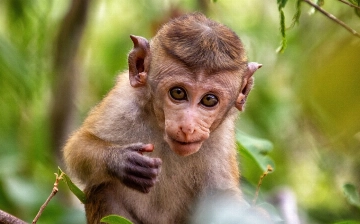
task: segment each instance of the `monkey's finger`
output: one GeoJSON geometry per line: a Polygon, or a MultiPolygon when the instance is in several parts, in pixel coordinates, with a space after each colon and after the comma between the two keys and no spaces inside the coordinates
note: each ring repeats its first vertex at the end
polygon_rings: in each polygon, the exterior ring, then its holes
{"type": "Polygon", "coordinates": [[[128,162],[136,166],[139,166],[147,168],[157,168],[161,166],[162,162],[163,161],[159,158],[152,158],[145,156],[139,155],[141,154],[134,153],[133,155],[128,157],[128,162]]]}
{"type": "Polygon", "coordinates": [[[125,149],[127,150],[139,152],[139,153],[146,152],[152,152],[154,148],[153,144],[134,143],[134,144],[127,145],[125,149]]]}
{"type": "Polygon", "coordinates": [[[154,168],[148,168],[137,166],[129,166],[124,169],[124,170],[127,175],[137,177],[149,179],[156,179],[160,172],[160,169],[154,168]]]}
{"type": "Polygon", "coordinates": [[[139,151],[142,152],[152,152],[154,149],[154,145],[152,144],[148,144],[144,145],[139,151]]]}

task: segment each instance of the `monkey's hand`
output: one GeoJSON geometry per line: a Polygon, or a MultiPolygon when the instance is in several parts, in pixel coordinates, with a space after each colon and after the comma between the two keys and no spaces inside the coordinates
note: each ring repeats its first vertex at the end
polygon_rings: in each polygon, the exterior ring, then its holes
{"type": "Polygon", "coordinates": [[[152,186],[153,187],[158,180],[158,176],[160,172],[162,162],[160,158],[152,158],[142,155],[143,152],[152,152],[155,147],[151,144],[136,143],[122,147],[114,147],[110,149],[109,156],[108,165],[108,169],[111,174],[115,176],[126,186],[144,193],[149,193],[152,186]]]}

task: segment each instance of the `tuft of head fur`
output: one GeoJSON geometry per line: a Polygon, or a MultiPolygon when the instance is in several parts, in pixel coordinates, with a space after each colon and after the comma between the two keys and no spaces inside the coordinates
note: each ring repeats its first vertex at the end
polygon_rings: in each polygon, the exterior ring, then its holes
{"type": "Polygon", "coordinates": [[[180,61],[192,70],[200,69],[204,69],[210,73],[221,71],[230,71],[243,70],[246,68],[247,60],[242,42],[238,36],[231,29],[224,25],[209,19],[200,13],[192,13],[174,19],[163,26],[154,38],[154,44],[158,44],[167,54],[180,61]]]}

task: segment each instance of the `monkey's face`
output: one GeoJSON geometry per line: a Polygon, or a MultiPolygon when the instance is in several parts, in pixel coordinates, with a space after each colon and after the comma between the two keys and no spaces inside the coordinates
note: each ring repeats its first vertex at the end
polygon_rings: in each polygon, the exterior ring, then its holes
{"type": "Polygon", "coordinates": [[[161,77],[154,94],[154,110],[160,126],[164,129],[164,138],[172,150],[179,155],[184,156],[190,155],[198,151],[201,147],[203,142],[208,139],[211,132],[220,124],[228,110],[233,107],[240,85],[235,85],[234,74],[226,73],[209,75],[201,72],[192,73],[185,69],[176,69],[176,70],[161,76],[161,77]]]}

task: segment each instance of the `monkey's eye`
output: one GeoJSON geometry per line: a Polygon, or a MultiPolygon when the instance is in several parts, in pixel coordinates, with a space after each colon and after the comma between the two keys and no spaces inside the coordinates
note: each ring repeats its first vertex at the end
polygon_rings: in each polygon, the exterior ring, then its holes
{"type": "Polygon", "coordinates": [[[205,106],[208,107],[213,107],[218,104],[218,99],[215,95],[211,94],[208,94],[206,95],[202,98],[200,103],[205,106]]]}
{"type": "Polygon", "coordinates": [[[183,88],[177,87],[171,88],[169,92],[171,97],[176,100],[185,100],[187,99],[187,95],[185,90],[183,88]]]}

